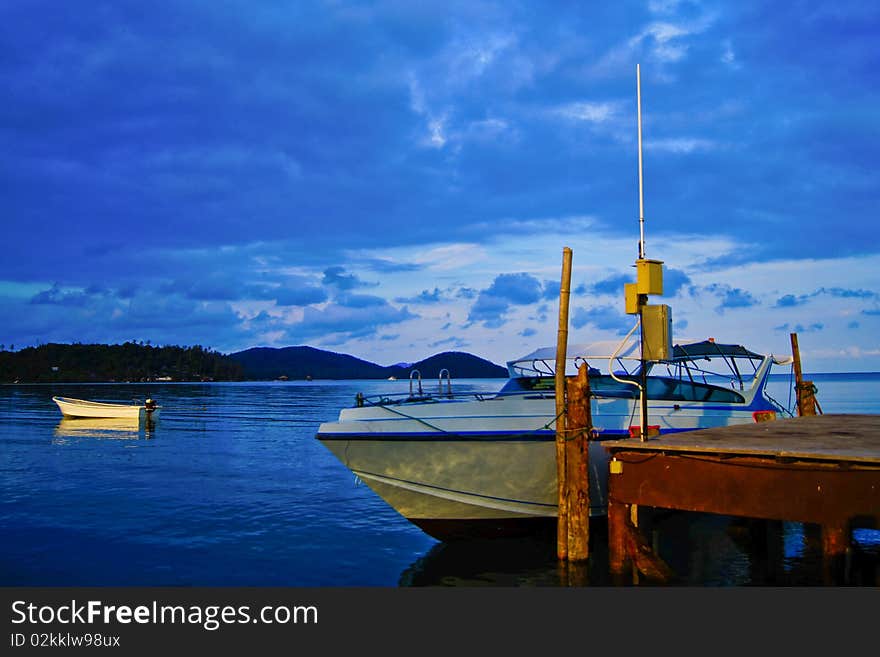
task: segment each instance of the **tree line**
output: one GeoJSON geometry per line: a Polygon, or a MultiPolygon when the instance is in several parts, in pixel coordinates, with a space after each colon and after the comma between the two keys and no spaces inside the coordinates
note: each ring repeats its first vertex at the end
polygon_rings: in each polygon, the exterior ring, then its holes
{"type": "Polygon", "coordinates": [[[185,381],[242,380],[244,376],[242,365],[225,355],[200,345],[186,347],[178,346],[155,346],[148,344],[128,342],[122,344],[63,344],[51,343],[14,351],[0,350],[0,382],[38,383],[45,382],[133,382],[162,380],[185,381]]]}

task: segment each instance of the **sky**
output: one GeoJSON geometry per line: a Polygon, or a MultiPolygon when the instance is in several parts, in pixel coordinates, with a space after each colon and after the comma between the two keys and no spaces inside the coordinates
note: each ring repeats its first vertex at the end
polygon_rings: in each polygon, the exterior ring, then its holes
{"type": "Polygon", "coordinates": [[[446,0],[439,2],[240,1],[64,2],[5,0],[0,5],[0,215],[5,246],[0,261],[0,342],[6,350],[57,342],[201,345],[226,353],[257,346],[310,345],[384,364],[411,362],[447,350],[466,351],[500,364],[556,342],[563,247],[573,249],[569,342],[615,339],[631,330],[635,318],[624,313],[623,283],[634,280],[639,234],[636,64],[641,71],[646,257],[664,261],[664,294],[650,299],[671,306],[674,340],[713,338],[763,352],[790,354],[790,333],[796,332],[807,372],[880,371],[880,79],[880,4],[861,2],[728,2],[661,0],[607,3],[446,0]]]}

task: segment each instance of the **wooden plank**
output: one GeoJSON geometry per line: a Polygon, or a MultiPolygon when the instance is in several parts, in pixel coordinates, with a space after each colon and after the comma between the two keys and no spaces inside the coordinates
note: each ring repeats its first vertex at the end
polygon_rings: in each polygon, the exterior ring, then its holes
{"type": "Polygon", "coordinates": [[[880,464],[880,415],[826,415],[808,416],[771,421],[660,435],[645,442],[635,439],[603,441],[602,445],[613,453],[620,449],[649,451],[692,452],[719,454],[750,455],[783,459],[798,459],[871,464],[880,464]]]}

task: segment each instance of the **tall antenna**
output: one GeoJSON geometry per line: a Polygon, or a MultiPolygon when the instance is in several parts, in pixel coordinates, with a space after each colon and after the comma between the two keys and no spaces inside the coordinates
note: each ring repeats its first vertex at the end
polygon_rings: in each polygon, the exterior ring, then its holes
{"type": "Polygon", "coordinates": [[[638,156],[639,178],[639,217],[640,231],[639,254],[639,259],[645,259],[644,209],[643,190],[642,139],[641,101],[640,80],[640,65],[637,63],[637,105],[638,127],[638,156]]]}

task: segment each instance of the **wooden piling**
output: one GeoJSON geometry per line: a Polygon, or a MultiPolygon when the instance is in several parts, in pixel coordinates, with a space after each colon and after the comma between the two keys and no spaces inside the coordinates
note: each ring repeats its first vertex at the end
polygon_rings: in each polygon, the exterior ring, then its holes
{"type": "Polygon", "coordinates": [[[589,557],[589,512],[590,508],[589,485],[589,435],[592,427],[590,403],[590,388],[587,363],[581,363],[577,377],[570,377],[567,381],[567,408],[565,420],[566,430],[566,461],[567,541],[567,553],[569,562],[585,560],[589,557]]]}
{"type": "Polygon", "coordinates": [[[821,414],[821,410],[815,397],[815,388],[813,382],[804,380],[801,366],[797,335],[795,332],[790,334],[792,350],[793,364],[795,375],[795,385],[798,415],[801,416],[815,416],[818,407],[821,414]]]}
{"type": "Polygon", "coordinates": [[[558,328],[555,377],[556,445],[557,467],[558,511],[557,532],[557,555],[560,560],[566,560],[568,556],[568,501],[565,417],[565,394],[566,384],[565,380],[570,289],[572,258],[572,250],[568,247],[564,247],[560,291],[559,321],[558,328]]]}

